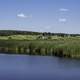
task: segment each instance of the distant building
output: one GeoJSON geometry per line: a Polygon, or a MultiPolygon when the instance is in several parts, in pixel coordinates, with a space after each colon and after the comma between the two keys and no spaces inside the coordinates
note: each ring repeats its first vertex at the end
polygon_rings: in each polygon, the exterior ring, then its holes
{"type": "Polygon", "coordinates": [[[40,35],[40,37],[39,35],[37,39],[43,39],[44,40],[49,38],[46,36],[44,36],[40,35]]]}

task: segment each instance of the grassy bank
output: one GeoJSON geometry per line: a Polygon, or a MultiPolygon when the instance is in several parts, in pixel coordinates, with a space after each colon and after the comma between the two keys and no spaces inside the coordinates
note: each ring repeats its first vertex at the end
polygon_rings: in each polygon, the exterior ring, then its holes
{"type": "Polygon", "coordinates": [[[39,36],[35,36],[34,38],[34,40],[32,36],[32,39],[30,35],[29,38],[30,36],[29,40],[28,38],[26,39],[28,40],[19,38],[17,40],[17,38],[15,39],[10,36],[9,35],[7,39],[0,39],[0,52],[11,53],[20,54],[35,55],[39,55],[46,56],[44,55],[53,56],[63,57],[74,58],[80,58],[80,37],[63,37],[65,38],[61,37],[58,37],[52,36],[52,39],[36,39],[35,37],[37,37],[39,36]]]}

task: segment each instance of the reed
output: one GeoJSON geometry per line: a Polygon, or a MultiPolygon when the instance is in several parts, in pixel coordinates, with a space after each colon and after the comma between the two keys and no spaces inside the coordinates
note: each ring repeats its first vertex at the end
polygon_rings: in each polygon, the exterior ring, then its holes
{"type": "Polygon", "coordinates": [[[30,41],[26,40],[28,41],[24,40],[0,40],[0,52],[2,52],[7,53],[5,52],[9,53],[22,54],[31,55],[35,55],[50,56],[56,56],[60,57],[75,58],[80,58],[80,39],[77,39],[73,38],[75,39],[69,38],[70,39],[67,38],[63,38],[65,39],[51,40],[30,40],[32,41],[28,40],[30,41]]]}

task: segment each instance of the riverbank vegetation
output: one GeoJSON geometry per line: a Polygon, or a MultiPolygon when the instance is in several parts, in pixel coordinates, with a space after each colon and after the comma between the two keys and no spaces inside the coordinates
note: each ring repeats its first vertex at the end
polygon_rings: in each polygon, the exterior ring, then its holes
{"type": "Polygon", "coordinates": [[[0,52],[8,53],[9,55],[9,53],[12,54],[10,53],[15,54],[13,53],[17,54],[21,54],[34,55],[50,56],[66,57],[69,58],[80,58],[80,38],[79,34],[71,34],[55,33],[56,34],[52,33],[44,33],[30,32],[28,33],[24,31],[22,32],[18,31],[20,32],[15,31],[17,32],[13,31],[4,31],[0,34],[0,52]],[[12,34],[10,33],[12,32],[12,34]],[[7,33],[9,34],[6,34],[7,33]]]}

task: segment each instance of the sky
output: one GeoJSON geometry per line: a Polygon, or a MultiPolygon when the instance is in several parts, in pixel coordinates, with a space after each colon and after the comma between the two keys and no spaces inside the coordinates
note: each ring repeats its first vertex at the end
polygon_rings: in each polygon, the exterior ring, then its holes
{"type": "Polygon", "coordinates": [[[0,0],[0,30],[18,30],[33,31],[46,32],[67,33],[78,33],[79,35],[80,31],[80,0],[0,0]]]}

